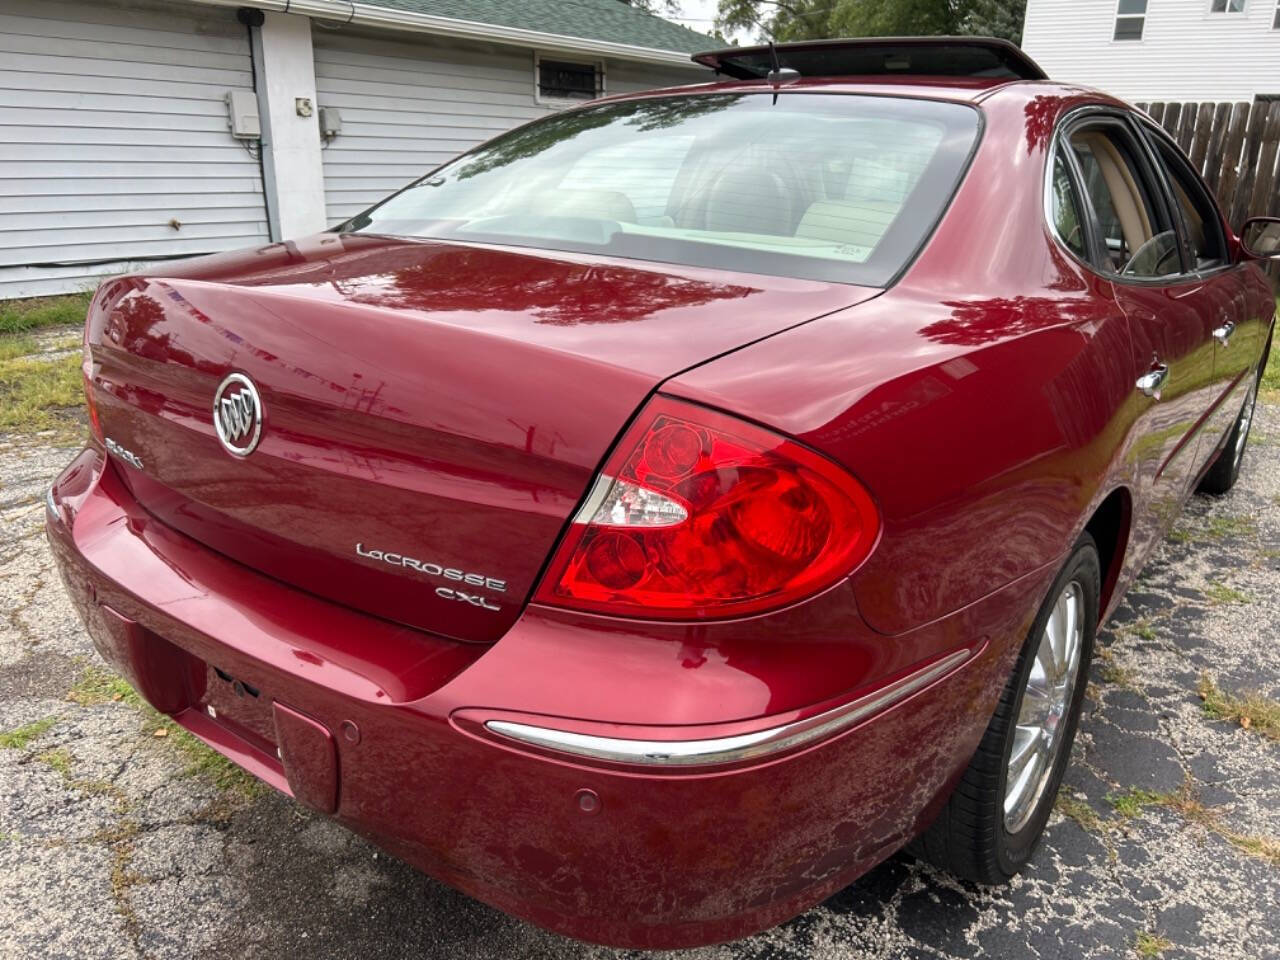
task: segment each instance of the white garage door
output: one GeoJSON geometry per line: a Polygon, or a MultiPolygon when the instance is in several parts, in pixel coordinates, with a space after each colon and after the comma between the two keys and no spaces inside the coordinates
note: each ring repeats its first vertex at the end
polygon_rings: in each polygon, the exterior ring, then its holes
{"type": "Polygon", "coordinates": [[[35,0],[5,0],[0,5],[0,299],[80,289],[104,272],[117,272],[152,258],[217,251],[266,241],[267,226],[259,162],[229,135],[224,95],[231,89],[253,89],[248,33],[229,9],[188,8],[173,4],[120,8],[106,3],[74,4],[35,0]]]}
{"type": "MultiPolygon", "coordinates": [[[[411,43],[362,38],[316,29],[313,33],[318,104],[339,109],[343,131],[322,151],[328,223],[343,221],[454,156],[503,131],[554,110],[534,98],[533,50],[500,47],[466,50],[421,37],[411,43]]],[[[618,93],[704,79],[704,75],[682,68],[667,70],[608,60],[605,75],[606,93],[618,93]]]]}

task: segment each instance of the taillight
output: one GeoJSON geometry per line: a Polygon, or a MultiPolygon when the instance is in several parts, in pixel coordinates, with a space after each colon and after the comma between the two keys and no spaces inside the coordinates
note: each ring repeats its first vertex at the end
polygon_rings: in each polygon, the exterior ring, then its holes
{"type": "Polygon", "coordinates": [[[628,616],[670,619],[737,616],[783,606],[811,596],[849,574],[868,555],[878,535],[879,517],[869,494],[851,475],[819,454],[761,427],[685,402],[659,396],[648,405],[616,449],[561,544],[534,599],[541,603],[628,616]]]}
{"type": "Polygon", "coordinates": [[[82,374],[86,404],[92,435],[101,443],[104,439],[104,433],[102,428],[98,411],[91,377],[87,371],[82,370],[82,374]]]}

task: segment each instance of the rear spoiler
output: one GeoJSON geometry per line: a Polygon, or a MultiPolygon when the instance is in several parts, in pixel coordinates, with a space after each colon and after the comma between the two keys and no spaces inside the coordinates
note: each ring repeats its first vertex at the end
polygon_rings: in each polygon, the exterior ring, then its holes
{"type": "Polygon", "coordinates": [[[763,79],[776,67],[794,71],[803,77],[868,76],[892,76],[896,75],[985,78],[1016,80],[1045,80],[1048,76],[1039,65],[1009,40],[987,37],[904,37],[900,38],[855,38],[793,42],[747,47],[735,47],[693,54],[691,60],[730,77],[740,79],[763,79]]]}

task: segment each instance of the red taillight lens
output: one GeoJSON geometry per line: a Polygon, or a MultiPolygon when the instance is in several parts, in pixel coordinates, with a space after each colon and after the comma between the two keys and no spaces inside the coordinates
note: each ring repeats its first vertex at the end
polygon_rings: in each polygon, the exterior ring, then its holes
{"type": "Polygon", "coordinates": [[[851,572],[868,555],[878,535],[879,517],[869,494],[844,470],[820,455],[763,428],[684,402],[661,397],[654,400],[624,437],[554,557],[535,599],[543,603],[629,616],[674,619],[736,616],[789,604],[816,593],[851,572]]]}

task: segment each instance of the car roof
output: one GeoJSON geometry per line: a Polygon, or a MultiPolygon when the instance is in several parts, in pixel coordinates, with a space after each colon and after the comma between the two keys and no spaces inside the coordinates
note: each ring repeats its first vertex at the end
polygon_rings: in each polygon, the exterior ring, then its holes
{"type": "Polygon", "coordinates": [[[1107,94],[1078,85],[1052,82],[1040,66],[1012,42],[994,37],[925,37],[840,38],[727,48],[695,54],[690,59],[714,69],[722,80],[606,98],[618,100],[657,95],[677,95],[696,92],[740,92],[795,91],[909,97],[977,104],[992,97],[996,92],[1018,87],[1026,98],[1030,86],[1038,96],[1125,106],[1107,94]]]}
{"type": "Polygon", "coordinates": [[[1102,103],[1121,106],[1121,102],[1099,91],[1079,85],[1040,80],[974,77],[954,77],[897,75],[890,79],[878,76],[815,77],[794,79],[775,85],[764,79],[750,80],[725,80],[614,95],[590,102],[612,102],[661,96],[725,92],[784,93],[797,91],[874,96],[928,99],[973,104],[978,104],[1003,91],[1021,90],[1024,95],[1031,89],[1039,96],[1068,99],[1090,98],[1102,103]]]}

